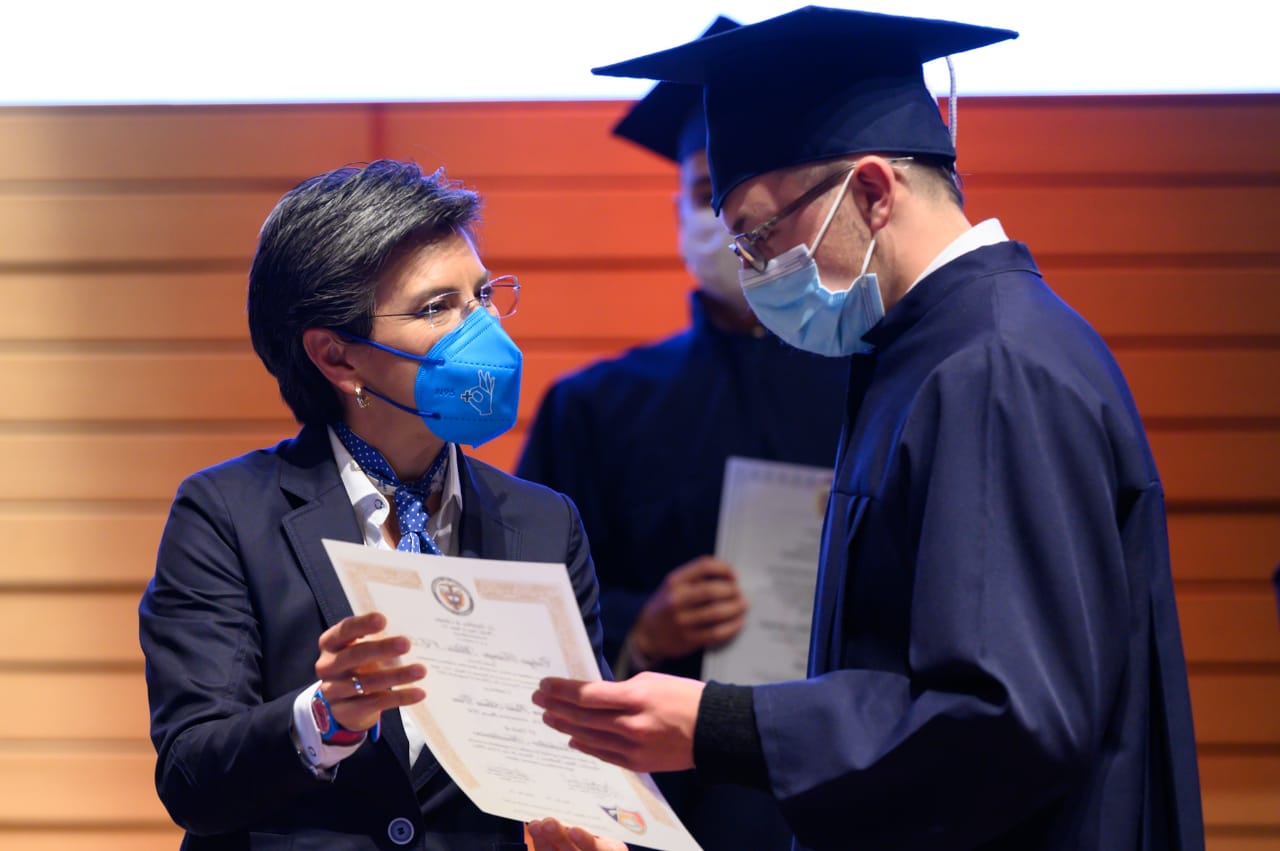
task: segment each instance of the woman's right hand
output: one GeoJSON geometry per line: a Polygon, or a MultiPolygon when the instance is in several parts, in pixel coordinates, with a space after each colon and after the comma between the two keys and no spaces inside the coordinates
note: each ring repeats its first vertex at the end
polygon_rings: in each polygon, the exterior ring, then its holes
{"type": "Polygon", "coordinates": [[[426,667],[420,664],[399,665],[398,659],[410,649],[410,640],[403,636],[376,636],[386,628],[386,618],[378,612],[347,617],[324,632],[318,640],[319,654],[315,667],[321,690],[329,704],[334,719],[345,729],[358,732],[372,728],[385,710],[413,704],[425,699],[425,689],[407,686],[426,677],[426,667]]]}

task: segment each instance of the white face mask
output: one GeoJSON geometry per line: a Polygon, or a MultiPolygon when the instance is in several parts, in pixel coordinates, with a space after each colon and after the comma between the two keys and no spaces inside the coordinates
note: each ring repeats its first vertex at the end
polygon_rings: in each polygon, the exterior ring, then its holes
{"type": "Polygon", "coordinates": [[[697,280],[701,289],[717,300],[743,312],[749,308],[739,282],[738,272],[741,264],[729,246],[729,234],[711,208],[691,205],[687,198],[681,197],[679,247],[689,274],[697,280]]]}

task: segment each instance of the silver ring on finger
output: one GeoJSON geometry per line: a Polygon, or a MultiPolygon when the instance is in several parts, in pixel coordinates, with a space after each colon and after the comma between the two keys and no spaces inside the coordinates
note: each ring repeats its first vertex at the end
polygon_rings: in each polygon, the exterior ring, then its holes
{"type": "Polygon", "coordinates": [[[351,678],[352,685],[354,689],[356,696],[364,696],[365,692],[365,689],[358,676],[354,675],[351,678]]]}

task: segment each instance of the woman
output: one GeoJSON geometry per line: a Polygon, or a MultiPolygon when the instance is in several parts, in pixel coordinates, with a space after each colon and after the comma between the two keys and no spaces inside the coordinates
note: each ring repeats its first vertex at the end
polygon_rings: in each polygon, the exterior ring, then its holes
{"type": "Polygon", "coordinates": [[[411,164],[380,160],[362,168],[343,168],[306,180],[284,196],[263,225],[249,280],[248,317],[253,345],[302,427],[297,437],[196,473],[179,486],[140,611],[160,796],[174,820],[188,831],[183,848],[411,848],[474,851],[524,847],[522,825],[481,813],[440,768],[402,708],[424,699],[422,667],[394,663],[409,645],[402,635],[363,640],[386,627],[380,614],[354,617],[321,545],[322,537],[426,553],[566,564],[602,672],[596,580],[578,515],[568,498],[464,456],[457,444],[478,445],[512,427],[515,417],[522,357],[497,320],[514,311],[519,288],[514,278],[491,279],[472,241],[480,204],[475,194],[411,164]]]}

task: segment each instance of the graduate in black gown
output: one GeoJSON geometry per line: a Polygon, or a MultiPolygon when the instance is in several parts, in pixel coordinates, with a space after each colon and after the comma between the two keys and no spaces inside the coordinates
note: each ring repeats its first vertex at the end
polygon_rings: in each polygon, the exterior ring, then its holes
{"type": "MultiPolygon", "coordinates": [[[[713,556],[726,459],[736,456],[832,468],[843,417],[847,359],[823,357],[791,347],[766,330],[751,313],[738,282],[739,262],[728,246],[729,235],[710,207],[711,188],[706,165],[706,131],[699,86],[661,83],[640,100],[615,127],[614,134],[677,164],[680,177],[677,201],[680,252],[698,288],[690,295],[691,323],[683,332],[590,366],[555,383],[543,399],[515,473],[568,494],[581,512],[599,578],[606,653],[618,678],[646,669],[698,678],[704,648],[724,642],[742,629],[746,605],[732,566],[713,556]]],[[[706,851],[786,851],[792,837],[772,797],[756,789],[699,783],[691,771],[655,777],[674,808],[706,851]]],[[[737,25],[722,16],[706,32],[723,32],[737,25]]]]}
{"type": "MultiPolygon", "coordinates": [[[[547,679],[534,696],[550,725],[571,735],[575,746],[636,770],[694,767],[700,777],[770,790],[803,848],[1167,851],[1205,847],[1190,700],[1169,564],[1163,488],[1125,378],[1099,335],[1049,289],[1026,246],[1008,239],[998,221],[968,222],[955,172],[955,143],[922,79],[921,62],[1014,37],[1006,30],[813,7],[601,70],[606,73],[703,84],[714,205],[734,233],[746,296],[762,322],[798,348],[851,357],[847,416],[828,511],[806,681],[750,687],[702,683],[650,673],[609,685],[547,679]]],[[[537,847],[609,848],[554,824],[537,824],[537,847]]]]}

